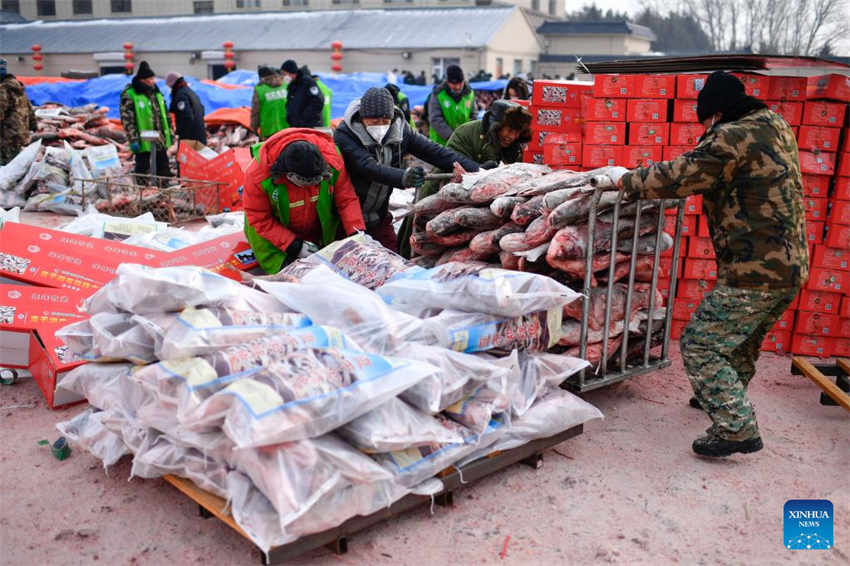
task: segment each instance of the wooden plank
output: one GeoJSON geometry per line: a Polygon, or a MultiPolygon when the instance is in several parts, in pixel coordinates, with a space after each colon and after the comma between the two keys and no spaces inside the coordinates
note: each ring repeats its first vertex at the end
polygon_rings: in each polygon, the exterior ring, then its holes
{"type": "Polygon", "coordinates": [[[837,358],[837,365],[839,366],[846,376],[850,376],[850,359],[846,358],[837,358]]]}
{"type": "Polygon", "coordinates": [[[801,370],[803,374],[817,384],[826,394],[847,411],[850,411],[850,397],[835,384],[833,383],[816,368],[805,358],[794,356],[792,363],[801,370]]]}
{"type": "Polygon", "coordinates": [[[229,512],[225,511],[226,505],[225,500],[209,492],[198,487],[195,483],[190,480],[168,474],[162,477],[169,483],[175,487],[212,514],[235,530],[235,531],[248,540],[253,543],[250,538],[235,522],[229,512]]]}

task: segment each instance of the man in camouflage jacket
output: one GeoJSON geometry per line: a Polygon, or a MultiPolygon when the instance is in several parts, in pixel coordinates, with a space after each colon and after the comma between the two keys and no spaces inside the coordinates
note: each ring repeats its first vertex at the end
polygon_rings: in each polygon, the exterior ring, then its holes
{"type": "MultiPolygon", "coordinates": [[[[156,84],[156,76],[146,61],[142,61],[135,76],[121,93],[119,111],[121,121],[135,159],[135,172],[138,176],[150,174],[152,153],[156,153],[156,169],[155,174],[161,177],[172,177],[166,148],[172,146],[172,125],[162,95],[156,84]],[[159,132],[161,136],[161,143],[154,143],[140,139],[143,130],[151,130],[159,132]]],[[[158,184],[163,184],[164,180],[159,180],[158,184]]],[[[138,182],[143,182],[140,177],[138,182]]]]}
{"type": "Polygon", "coordinates": [[[794,134],[783,118],[768,109],[762,102],[745,94],[743,83],[728,73],[716,72],[709,77],[698,99],[698,119],[708,128],[696,148],[673,160],[623,173],[618,182],[628,195],[643,199],[680,198],[701,193],[717,258],[718,276],[717,286],[703,300],[679,341],[684,364],[695,395],[690,404],[705,410],[714,422],[707,434],[693,442],[693,450],[700,455],[723,456],[736,452],[755,452],[763,447],[753,408],[747,396],[747,387],[755,372],[755,365],[764,337],[793,300],[808,277],[809,262],[798,151],[794,134]]]}
{"type": "Polygon", "coordinates": [[[25,92],[24,86],[12,75],[7,73],[7,63],[5,59],[0,58],[0,166],[5,165],[14,158],[29,141],[30,131],[34,131],[37,126],[34,110],[25,92]]]}

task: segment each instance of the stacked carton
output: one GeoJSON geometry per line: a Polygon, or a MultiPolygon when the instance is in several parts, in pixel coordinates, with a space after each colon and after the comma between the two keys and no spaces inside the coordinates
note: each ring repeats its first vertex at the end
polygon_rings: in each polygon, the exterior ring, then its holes
{"type": "Polygon", "coordinates": [[[527,148],[524,157],[526,162],[546,163],[558,167],[580,168],[582,163],[581,122],[581,100],[583,95],[590,92],[593,86],[589,83],[576,81],[549,81],[539,80],[534,83],[532,100],[529,109],[532,115],[532,139],[527,148]]]}

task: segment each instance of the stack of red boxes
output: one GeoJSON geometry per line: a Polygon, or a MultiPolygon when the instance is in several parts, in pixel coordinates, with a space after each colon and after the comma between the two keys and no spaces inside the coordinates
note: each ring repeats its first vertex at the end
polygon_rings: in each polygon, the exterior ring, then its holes
{"type": "Polygon", "coordinates": [[[591,83],[575,81],[551,81],[539,80],[534,82],[530,111],[532,115],[532,138],[524,155],[524,161],[549,164],[554,167],[564,167],[577,168],[581,166],[581,102],[582,94],[590,91],[592,87],[591,83]],[[543,146],[547,141],[548,150],[543,146]]]}

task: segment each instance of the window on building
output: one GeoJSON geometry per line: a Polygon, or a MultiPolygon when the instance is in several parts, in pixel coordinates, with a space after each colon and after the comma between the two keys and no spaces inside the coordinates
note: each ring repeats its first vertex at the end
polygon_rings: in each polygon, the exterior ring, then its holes
{"type": "Polygon", "coordinates": [[[37,16],[56,16],[55,4],[55,0],[37,0],[37,16]]]}
{"type": "Polygon", "coordinates": [[[19,14],[20,12],[20,4],[19,0],[2,0],[2,4],[0,4],[0,8],[2,11],[19,14]]]}
{"type": "Polygon", "coordinates": [[[359,0],[332,0],[333,5],[334,4],[359,4],[359,0]]]}
{"type": "Polygon", "coordinates": [[[282,0],[283,7],[284,6],[308,6],[309,4],[309,0],[282,0]]]}
{"type": "Polygon", "coordinates": [[[515,76],[521,73],[522,73],[522,60],[520,59],[514,59],[513,62],[513,70],[512,75],[515,76]]]}
{"type": "Polygon", "coordinates": [[[540,9],[540,0],[532,0],[532,2],[531,6],[532,10],[539,11],[540,9]]]}
{"type": "Polygon", "coordinates": [[[245,8],[257,8],[261,7],[261,0],[236,0],[236,8],[240,9],[245,8]]]}
{"type": "Polygon", "coordinates": [[[432,72],[437,75],[438,80],[442,80],[444,77],[446,68],[451,65],[460,65],[460,58],[438,58],[434,57],[436,58],[432,58],[432,72]]]}
{"type": "Polygon", "coordinates": [[[501,77],[504,73],[504,62],[502,57],[497,57],[496,60],[496,69],[495,78],[501,77]]]}
{"type": "Polygon", "coordinates": [[[128,13],[132,12],[132,0],[111,0],[111,13],[128,13]]]}
{"type": "Polygon", "coordinates": [[[214,4],[213,0],[197,0],[193,2],[193,8],[194,14],[214,14],[214,4]]]}
{"type": "Polygon", "coordinates": [[[391,3],[412,3],[413,0],[383,0],[383,2],[388,4],[391,3]]]}
{"type": "Polygon", "coordinates": [[[93,13],[92,8],[92,0],[73,0],[72,8],[75,15],[84,15],[93,13]]]}
{"type": "Polygon", "coordinates": [[[548,11],[549,15],[557,15],[557,4],[556,0],[549,0],[549,6],[548,11]]]}

